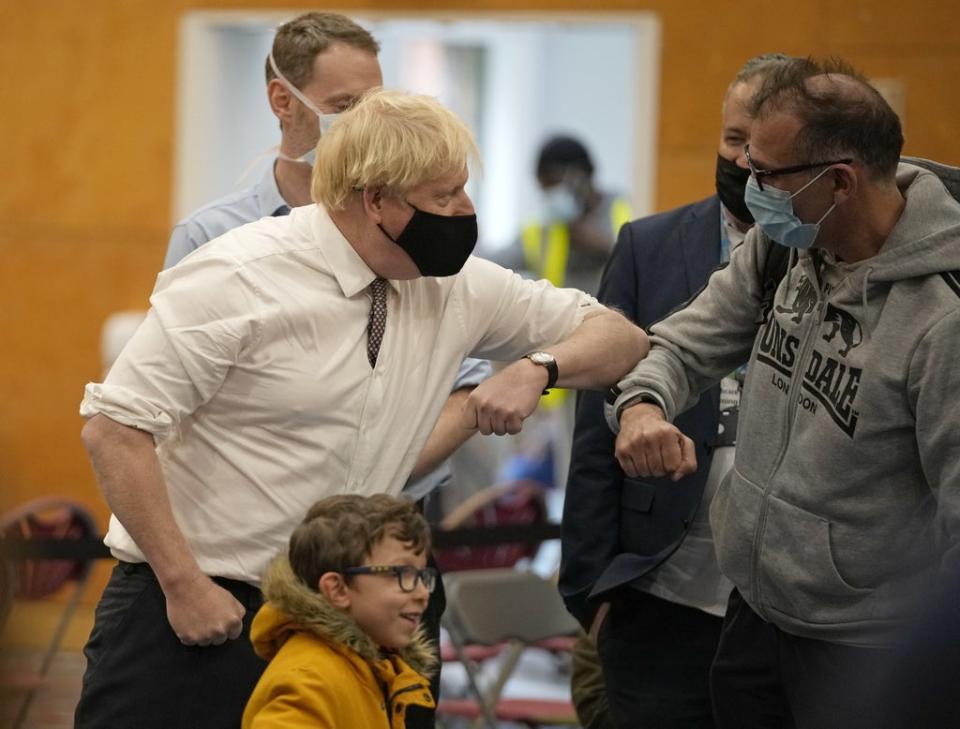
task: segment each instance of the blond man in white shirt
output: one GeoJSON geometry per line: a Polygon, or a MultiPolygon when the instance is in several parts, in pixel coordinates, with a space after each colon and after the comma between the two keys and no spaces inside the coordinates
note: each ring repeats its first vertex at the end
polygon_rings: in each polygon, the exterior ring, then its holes
{"type": "Polygon", "coordinates": [[[289,217],[265,219],[231,231],[159,276],[149,315],[102,384],[89,384],[80,411],[89,419],[82,434],[102,490],[113,512],[106,542],[120,562],[102,599],[87,655],[104,663],[88,671],[76,725],[184,726],[202,716],[204,726],[229,726],[240,713],[260,669],[247,642],[234,640],[246,632],[250,611],[244,600],[311,502],[334,493],[399,493],[407,479],[449,454],[421,453],[465,355],[513,362],[474,390],[463,407],[463,426],[489,434],[517,433],[547,386],[604,387],[626,373],[648,348],[644,333],[582,292],[526,280],[492,263],[468,256],[476,240],[476,217],[464,185],[477,148],[462,121],[430,98],[380,90],[367,95],[320,139],[312,184],[316,204],[294,209],[289,217]],[[370,292],[384,279],[386,319],[376,322],[370,292]],[[204,699],[191,710],[178,693],[199,682],[204,699]]]}

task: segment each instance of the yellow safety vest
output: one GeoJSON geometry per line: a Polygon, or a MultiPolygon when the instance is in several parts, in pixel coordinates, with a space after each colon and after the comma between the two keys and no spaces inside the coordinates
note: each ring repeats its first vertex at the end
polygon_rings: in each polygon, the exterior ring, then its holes
{"type": "MultiPolygon", "coordinates": [[[[564,287],[570,248],[569,228],[565,222],[555,222],[545,226],[535,221],[523,226],[521,237],[526,268],[540,277],[548,280],[556,287],[564,287]]],[[[615,198],[610,207],[611,228],[615,240],[621,227],[631,219],[632,215],[628,202],[620,198],[615,198]]],[[[547,409],[555,409],[562,405],[568,392],[561,388],[555,388],[541,398],[541,405],[547,409]]]]}

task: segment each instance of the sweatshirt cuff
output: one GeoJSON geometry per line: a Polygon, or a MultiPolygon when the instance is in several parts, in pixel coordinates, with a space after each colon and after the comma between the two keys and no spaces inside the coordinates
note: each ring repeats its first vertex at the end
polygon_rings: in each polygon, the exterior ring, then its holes
{"type": "Polygon", "coordinates": [[[615,434],[619,434],[620,428],[620,418],[625,408],[640,401],[650,402],[659,406],[666,416],[667,410],[663,398],[655,392],[646,388],[634,387],[622,391],[616,386],[609,391],[604,404],[604,415],[609,428],[615,434]]]}

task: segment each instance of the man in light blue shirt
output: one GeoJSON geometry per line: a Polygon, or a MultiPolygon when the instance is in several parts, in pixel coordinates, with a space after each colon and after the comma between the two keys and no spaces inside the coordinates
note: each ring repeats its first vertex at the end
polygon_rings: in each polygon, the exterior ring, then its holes
{"type": "Polygon", "coordinates": [[[220,198],[194,211],[177,223],[171,235],[163,266],[166,270],[205,243],[239,226],[264,217],[289,214],[290,207],[281,195],[278,188],[273,164],[270,164],[256,185],[220,198]]]}

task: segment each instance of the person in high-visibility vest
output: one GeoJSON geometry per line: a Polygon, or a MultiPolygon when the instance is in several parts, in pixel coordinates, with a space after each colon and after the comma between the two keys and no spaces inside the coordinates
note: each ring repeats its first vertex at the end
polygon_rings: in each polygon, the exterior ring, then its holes
{"type": "MultiPolygon", "coordinates": [[[[543,211],[540,217],[530,219],[523,226],[519,241],[496,257],[496,261],[507,267],[527,272],[535,278],[545,278],[558,287],[577,288],[596,295],[604,267],[615,242],[620,228],[632,218],[631,208],[623,197],[596,189],[593,178],[594,164],[586,147],[577,139],[567,136],[554,136],[541,147],[536,164],[536,176],[544,197],[543,211]]],[[[567,396],[566,390],[556,388],[543,398],[541,405],[547,409],[561,407],[567,396]]]]}
{"type": "Polygon", "coordinates": [[[510,253],[512,267],[526,270],[538,278],[546,278],[556,286],[578,288],[592,294],[596,294],[603,269],[621,226],[632,218],[630,206],[623,197],[598,190],[593,181],[594,164],[585,146],[579,140],[565,136],[557,136],[548,140],[539,152],[536,168],[537,179],[544,196],[543,216],[528,220],[522,227],[519,244],[510,253]]]}

